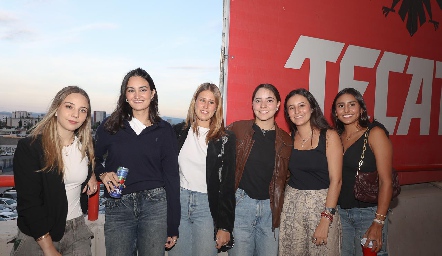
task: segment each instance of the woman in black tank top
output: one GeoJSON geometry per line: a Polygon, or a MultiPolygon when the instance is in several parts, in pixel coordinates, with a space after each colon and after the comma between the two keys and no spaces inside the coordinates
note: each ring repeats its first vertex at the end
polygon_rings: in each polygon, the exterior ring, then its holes
{"type": "Polygon", "coordinates": [[[291,157],[289,162],[290,178],[285,194],[283,210],[281,216],[279,255],[340,255],[341,228],[339,215],[335,215],[337,202],[341,186],[342,158],[342,146],[337,132],[331,129],[324,116],[317,102],[311,93],[304,89],[298,89],[291,92],[286,96],[284,108],[286,119],[290,127],[291,133],[294,139],[291,157]]]}
{"type": "Polygon", "coordinates": [[[338,203],[343,228],[342,255],[362,255],[361,238],[367,238],[364,248],[371,242],[375,251],[380,255],[387,255],[386,247],[387,221],[386,217],[391,199],[392,193],[392,146],[388,136],[388,132],[383,125],[377,122],[370,123],[368,117],[365,103],[360,92],[352,88],[347,88],[340,91],[335,98],[332,107],[332,116],[333,122],[340,136],[344,149],[342,179],[342,187],[338,203]],[[364,154],[364,160],[360,172],[372,172],[377,170],[379,175],[379,189],[378,204],[373,204],[359,201],[354,198],[353,188],[355,181],[355,177],[364,144],[364,132],[368,133],[368,140],[364,154]]]}

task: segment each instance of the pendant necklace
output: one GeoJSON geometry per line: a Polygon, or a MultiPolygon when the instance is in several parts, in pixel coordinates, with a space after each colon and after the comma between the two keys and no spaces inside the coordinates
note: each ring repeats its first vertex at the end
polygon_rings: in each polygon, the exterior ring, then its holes
{"type": "Polygon", "coordinates": [[[352,133],[348,136],[346,138],[347,141],[350,140],[351,137],[355,134],[361,130],[359,129],[358,127],[356,131],[352,133]]]}
{"type": "Polygon", "coordinates": [[[263,133],[264,137],[265,136],[267,132],[273,130],[275,127],[275,122],[273,126],[271,127],[273,128],[268,129],[268,130],[260,128],[262,133],[263,133]]]}
{"type": "Polygon", "coordinates": [[[313,128],[311,131],[311,134],[308,138],[304,139],[303,139],[299,133],[299,131],[297,131],[299,136],[300,137],[302,141],[301,144],[301,148],[303,148],[305,143],[312,138],[313,134],[313,128]]]}

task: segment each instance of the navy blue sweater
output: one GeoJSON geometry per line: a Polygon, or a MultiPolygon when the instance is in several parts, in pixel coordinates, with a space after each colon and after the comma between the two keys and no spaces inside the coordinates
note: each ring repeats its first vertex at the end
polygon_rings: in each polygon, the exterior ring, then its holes
{"type": "MultiPolygon", "coordinates": [[[[171,125],[163,120],[146,128],[138,135],[134,131],[130,126],[127,120],[124,121],[125,129],[121,129],[115,134],[111,134],[105,130],[104,123],[108,120],[104,120],[97,130],[95,137],[95,146],[96,166],[95,171],[97,178],[101,173],[108,172],[115,172],[120,165],[129,169],[129,173],[125,182],[126,187],[123,191],[123,195],[139,191],[152,189],[162,187],[166,189],[167,205],[168,236],[178,236],[178,228],[180,221],[180,184],[178,162],[178,153],[176,137],[171,125]]],[[[109,197],[106,190],[104,196],[109,197]]]]}

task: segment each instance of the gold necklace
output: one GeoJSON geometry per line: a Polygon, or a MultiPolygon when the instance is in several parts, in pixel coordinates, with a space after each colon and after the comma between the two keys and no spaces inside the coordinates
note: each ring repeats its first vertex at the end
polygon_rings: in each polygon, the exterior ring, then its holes
{"type": "Polygon", "coordinates": [[[312,138],[313,134],[313,128],[311,131],[311,134],[308,138],[304,139],[303,139],[299,133],[299,131],[297,131],[298,135],[301,139],[302,140],[301,144],[301,148],[303,148],[305,143],[310,139],[312,138]]]}
{"type": "Polygon", "coordinates": [[[348,136],[346,138],[347,141],[350,140],[350,139],[352,136],[360,131],[360,129],[357,129],[356,131],[352,133],[348,136]]]}

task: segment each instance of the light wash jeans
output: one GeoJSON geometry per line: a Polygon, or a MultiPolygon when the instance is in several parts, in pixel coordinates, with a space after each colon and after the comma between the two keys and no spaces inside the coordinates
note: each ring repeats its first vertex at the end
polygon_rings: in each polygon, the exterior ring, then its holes
{"type": "Polygon", "coordinates": [[[105,223],[104,225],[106,256],[129,256],[133,255],[146,256],[165,256],[165,245],[167,238],[167,207],[166,192],[164,188],[155,188],[157,189],[146,190],[125,195],[118,199],[108,198],[105,203],[105,223]]]}
{"type": "MultiPolygon", "coordinates": [[[[341,256],[362,256],[361,239],[372,223],[376,213],[377,207],[343,209],[338,206],[338,211],[340,215],[341,219],[342,229],[342,245],[341,256]]],[[[387,244],[388,218],[386,218],[384,226],[382,232],[382,249],[378,252],[377,256],[387,256],[387,244]]]]}
{"type": "MultiPolygon", "coordinates": [[[[65,232],[62,238],[59,242],[52,242],[58,252],[64,256],[74,256],[78,255],[87,256],[92,256],[91,247],[91,238],[93,234],[85,222],[83,214],[82,216],[67,221],[66,224],[65,232]]],[[[18,233],[14,240],[14,245],[10,255],[13,256],[27,256],[31,255],[36,256],[43,256],[44,254],[41,248],[34,238],[25,234],[18,230],[18,233]]]]}
{"type": "Polygon", "coordinates": [[[189,190],[181,188],[180,194],[181,212],[181,217],[179,231],[180,236],[177,243],[168,253],[169,256],[213,256],[217,255],[217,250],[215,246],[214,235],[214,225],[209,206],[208,194],[189,190]]]}
{"type": "Polygon", "coordinates": [[[278,253],[279,229],[272,230],[272,215],[270,207],[270,200],[258,200],[250,198],[241,188],[236,191],[236,200],[235,221],[233,233],[234,234],[235,244],[233,248],[228,252],[229,256],[276,256],[278,253]]]}

